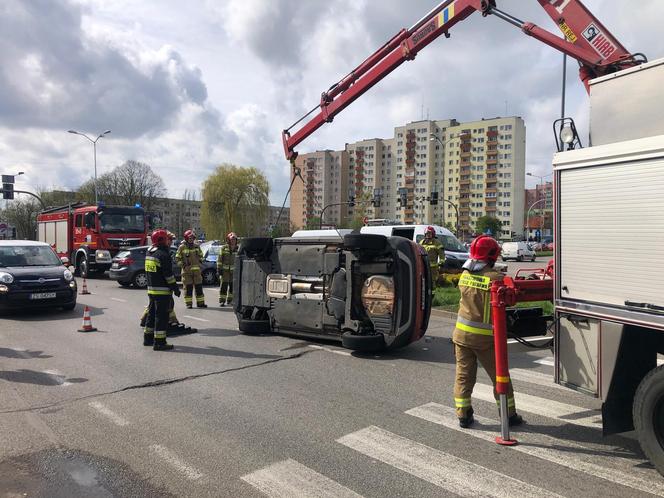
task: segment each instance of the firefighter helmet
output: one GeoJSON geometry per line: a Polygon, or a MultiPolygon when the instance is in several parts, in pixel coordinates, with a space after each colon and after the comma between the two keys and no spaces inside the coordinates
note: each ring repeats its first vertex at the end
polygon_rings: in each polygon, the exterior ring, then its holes
{"type": "Polygon", "coordinates": [[[480,235],[472,241],[470,248],[470,258],[475,260],[495,262],[500,254],[501,250],[500,246],[496,240],[487,235],[480,235]]]}
{"type": "Polygon", "coordinates": [[[153,231],[151,235],[152,244],[155,246],[163,246],[168,247],[170,244],[169,240],[168,231],[163,229],[158,229],[153,231]]]}
{"type": "Polygon", "coordinates": [[[231,240],[237,240],[237,236],[234,232],[230,231],[226,236],[226,239],[229,244],[231,240]]]}
{"type": "Polygon", "coordinates": [[[425,233],[425,236],[428,236],[435,237],[435,230],[433,226],[427,226],[424,233],[425,233]]]}
{"type": "Polygon", "coordinates": [[[195,234],[193,230],[189,229],[184,232],[184,238],[187,242],[192,237],[196,238],[195,237],[195,234]]]}

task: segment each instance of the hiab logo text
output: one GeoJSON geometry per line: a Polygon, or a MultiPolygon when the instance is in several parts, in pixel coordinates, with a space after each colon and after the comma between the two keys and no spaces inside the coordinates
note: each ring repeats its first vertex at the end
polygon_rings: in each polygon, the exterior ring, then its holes
{"type": "Polygon", "coordinates": [[[607,59],[616,49],[616,46],[607,38],[597,26],[592,23],[582,32],[583,37],[588,41],[597,53],[607,59]]]}

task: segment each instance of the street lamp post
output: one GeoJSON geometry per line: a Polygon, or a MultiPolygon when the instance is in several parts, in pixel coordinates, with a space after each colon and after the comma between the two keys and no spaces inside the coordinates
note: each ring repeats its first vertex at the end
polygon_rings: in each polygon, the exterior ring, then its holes
{"type": "MultiPolygon", "coordinates": [[[[456,217],[456,236],[458,237],[460,233],[460,223],[458,207],[457,205],[450,201],[442,197],[439,199],[451,204],[455,211],[456,217]]],[[[447,140],[443,141],[437,136],[431,132],[430,137],[430,141],[437,141],[443,148],[451,141],[459,137],[459,135],[454,135],[450,136],[447,140]]],[[[444,158],[443,156],[443,170],[444,168],[444,158]]],[[[443,187],[443,195],[444,193],[444,185],[443,187]]],[[[444,149],[443,152],[444,155],[444,149]]]]}
{"type": "MultiPolygon", "coordinates": [[[[542,200],[546,201],[546,194],[543,189],[544,183],[544,178],[549,177],[547,176],[552,176],[553,173],[541,176],[528,172],[525,175],[541,179],[540,180],[540,185],[542,192],[543,198],[542,200]]],[[[546,206],[546,202],[545,205],[542,211],[543,211],[541,218],[540,227],[540,236],[542,236],[544,228],[544,221],[546,206]]]]}
{"type": "Polygon", "coordinates": [[[92,139],[86,135],[75,130],[68,130],[68,133],[79,135],[85,138],[93,144],[94,170],[94,181],[95,201],[95,205],[98,204],[97,176],[96,146],[98,140],[111,132],[111,130],[107,130],[102,133],[98,135],[96,139],[92,139]]]}
{"type": "MultiPolygon", "coordinates": [[[[530,218],[530,213],[533,207],[538,204],[547,200],[545,198],[536,201],[532,203],[527,212],[527,216],[526,221],[527,229],[528,233],[530,230],[530,223],[529,225],[530,218]]],[[[541,232],[540,235],[541,237],[541,232]]]]}

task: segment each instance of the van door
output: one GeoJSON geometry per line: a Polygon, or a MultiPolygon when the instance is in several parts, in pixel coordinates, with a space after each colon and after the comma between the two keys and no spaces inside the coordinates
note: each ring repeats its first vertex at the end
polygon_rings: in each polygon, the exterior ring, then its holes
{"type": "Polygon", "coordinates": [[[406,238],[410,240],[414,240],[415,228],[413,227],[395,227],[392,231],[392,235],[394,236],[398,236],[406,238]]]}

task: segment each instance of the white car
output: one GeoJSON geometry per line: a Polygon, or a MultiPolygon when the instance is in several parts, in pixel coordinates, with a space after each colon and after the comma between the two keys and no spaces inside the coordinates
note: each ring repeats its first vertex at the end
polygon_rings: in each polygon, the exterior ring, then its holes
{"type": "Polygon", "coordinates": [[[536,259],[536,254],[524,240],[519,242],[507,242],[503,243],[502,248],[501,257],[502,261],[507,261],[508,259],[512,259],[516,261],[520,261],[529,260],[534,262],[536,259]]]}

